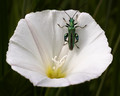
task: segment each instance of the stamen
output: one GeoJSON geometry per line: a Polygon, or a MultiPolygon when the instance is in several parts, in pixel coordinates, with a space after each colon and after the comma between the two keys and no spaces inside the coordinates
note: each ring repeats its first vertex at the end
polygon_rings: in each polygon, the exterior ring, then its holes
{"type": "Polygon", "coordinates": [[[56,55],[53,59],[52,57],[52,61],[53,61],[58,64],[60,62],[56,60],[57,58],[57,57],[56,55]]]}
{"type": "Polygon", "coordinates": [[[66,54],[65,56],[63,56],[60,60],[56,60],[57,58],[57,57],[56,55],[53,59],[52,57],[52,61],[54,61],[54,64],[53,69],[56,70],[63,65],[67,56],[66,54]]]}
{"type": "Polygon", "coordinates": [[[52,79],[55,78],[64,78],[66,76],[66,72],[64,71],[62,71],[62,66],[65,62],[67,55],[63,56],[60,60],[57,60],[57,56],[56,56],[53,58],[52,59],[53,63],[54,61],[53,66],[48,66],[46,73],[48,77],[52,79]]]}

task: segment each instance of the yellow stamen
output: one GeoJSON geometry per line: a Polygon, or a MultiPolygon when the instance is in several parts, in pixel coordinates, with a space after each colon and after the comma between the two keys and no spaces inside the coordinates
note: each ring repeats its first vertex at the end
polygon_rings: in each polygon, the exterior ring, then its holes
{"type": "Polygon", "coordinates": [[[62,71],[63,64],[65,63],[65,58],[66,60],[67,55],[65,56],[59,61],[55,60],[57,59],[57,56],[56,56],[53,58],[52,59],[54,63],[53,66],[48,66],[46,73],[48,77],[52,79],[55,78],[64,78],[66,75],[66,73],[62,71]]]}

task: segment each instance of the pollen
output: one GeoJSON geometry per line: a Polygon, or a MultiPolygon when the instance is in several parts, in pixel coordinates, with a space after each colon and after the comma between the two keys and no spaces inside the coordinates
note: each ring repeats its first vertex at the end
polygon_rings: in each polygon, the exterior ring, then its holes
{"type": "Polygon", "coordinates": [[[56,61],[57,57],[56,55],[53,59],[52,57],[53,65],[54,66],[50,66],[50,64],[47,69],[46,74],[49,78],[54,79],[54,78],[59,79],[57,78],[62,78],[66,77],[66,72],[62,70],[63,66],[63,65],[65,62],[67,55],[65,55],[62,59],[58,61],[57,59],[56,61]]]}

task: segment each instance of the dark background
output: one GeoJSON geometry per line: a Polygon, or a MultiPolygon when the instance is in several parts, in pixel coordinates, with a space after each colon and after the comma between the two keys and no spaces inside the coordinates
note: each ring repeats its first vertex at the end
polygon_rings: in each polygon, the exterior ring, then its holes
{"type": "Polygon", "coordinates": [[[0,0],[0,96],[120,96],[120,0],[0,0]],[[6,53],[8,46],[9,39],[12,35],[13,34],[18,22],[21,18],[24,18],[25,14],[32,12],[44,10],[46,9],[54,9],[61,10],[72,9],[76,9],[82,12],[87,12],[91,14],[97,22],[105,31],[105,33],[108,39],[109,45],[112,49],[112,53],[114,57],[112,64],[109,67],[102,75],[102,76],[89,82],[87,82],[80,84],[62,88],[51,88],[35,87],[26,79],[19,74],[13,71],[10,67],[6,62],[6,53]]]}

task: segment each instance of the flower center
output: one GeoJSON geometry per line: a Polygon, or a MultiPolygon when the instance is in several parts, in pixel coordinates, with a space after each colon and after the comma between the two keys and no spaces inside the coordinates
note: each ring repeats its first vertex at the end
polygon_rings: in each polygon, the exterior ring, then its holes
{"type": "Polygon", "coordinates": [[[55,78],[64,78],[66,76],[65,71],[64,73],[62,69],[64,62],[65,64],[65,62],[67,55],[63,56],[60,60],[57,60],[57,56],[56,55],[53,59],[52,57],[53,65],[54,66],[48,66],[47,71],[46,73],[48,77],[52,79],[55,78]]]}

